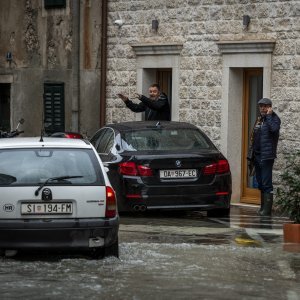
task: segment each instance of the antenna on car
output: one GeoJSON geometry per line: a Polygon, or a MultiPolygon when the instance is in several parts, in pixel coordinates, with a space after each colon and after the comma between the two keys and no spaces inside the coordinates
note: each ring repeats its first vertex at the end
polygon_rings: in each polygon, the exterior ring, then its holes
{"type": "Polygon", "coordinates": [[[43,142],[44,129],[41,129],[41,134],[39,142],[43,142]]]}
{"type": "MultiPolygon", "coordinates": [[[[41,133],[39,142],[43,142],[43,138],[45,131],[45,127],[44,112],[44,107],[42,110],[42,120],[41,129],[41,133]]],[[[45,103],[45,94],[43,94],[43,99],[45,103]]]]}

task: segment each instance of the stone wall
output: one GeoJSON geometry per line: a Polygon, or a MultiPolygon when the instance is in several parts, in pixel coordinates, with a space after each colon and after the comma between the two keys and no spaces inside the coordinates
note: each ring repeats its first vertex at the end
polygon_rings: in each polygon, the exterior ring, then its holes
{"type": "MultiPolygon", "coordinates": [[[[136,60],[135,53],[129,44],[140,43],[170,43],[178,42],[183,44],[181,56],[179,95],[172,95],[179,99],[179,115],[180,121],[188,121],[200,127],[220,146],[221,107],[222,95],[222,57],[217,45],[217,41],[242,40],[272,40],[276,42],[272,58],[271,96],[274,106],[282,120],[281,136],[279,146],[279,158],[276,169],[280,169],[284,165],[283,153],[300,147],[300,23],[300,1],[268,0],[155,0],[149,1],[109,0],[109,20],[107,96],[107,122],[114,122],[134,119],[134,114],[124,107],[123,103],[115,97],[116,93],[121,92],[131,95],[136,91],[136,60]],[[251,19],[248,28],[243,26],[243,15],[249,15],[251,19]],[[153,19],[159,20],[159,27],[157,32],[152,30],[151,25],[153,19]],[[112,22],[121,18],[125,24],[120,28],[112,22]]],[[[279,182],[278,173],[275,172],[275,181],[279,182]]]]}

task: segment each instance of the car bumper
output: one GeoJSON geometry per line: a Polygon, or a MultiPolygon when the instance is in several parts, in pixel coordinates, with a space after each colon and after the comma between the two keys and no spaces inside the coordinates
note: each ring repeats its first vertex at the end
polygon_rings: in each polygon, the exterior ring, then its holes
{"type": "Polygon", "coordinates": [[[221,209],[230,207],[230,195],[215,196],[207,195],[198,195],[194,197],[189,196],[183,197],[178,196],[174,197],[170,196],[160,196],[156,197],[152,196],[148,196],[140,199],[136,199],[133,201],[128,202],[128,206],[133,210],[169,210],[200,210],[221,209]]]}
{"type": "Polygon", "coordinates": [[[126,210],[153,210],[157,209],[162,210],[168,209],[181,210],[198,210],[223,209],[230,208],[231,192],[231,179],[227,176],[217,176],[216,179],[209,184],[196,184],[190,183],[185,185],[179,183],[175,185],[162,184],[149,186],[140,181],[133,178],[124,178],[124,185],[125,195],[124,195],[120,206],[126,210]]]}
{"type": "Polygon", "coordinates": [[[74,249],[89,249],[103,247],[108,247],[118,240],[119,217],[107,220],[91,219],[50,219],[12,220],[0,220],[0,249],[74,249]]]}

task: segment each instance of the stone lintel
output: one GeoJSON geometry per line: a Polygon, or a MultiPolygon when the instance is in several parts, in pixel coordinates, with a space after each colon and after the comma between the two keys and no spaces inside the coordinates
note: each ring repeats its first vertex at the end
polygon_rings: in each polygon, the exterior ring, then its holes
{"type": "Polygon", "coordinates": [[[131,44],[131,46],[135,52],[137,56],[148,55],[152,56],[153,55],[180,55],[181,49],[182,51],[183,45],[181,44],[131,44]]]}
{"type": "Polygon", "coordinates": [[[276,41],[272,40],[248,40],[246,41],[221,41],[217,42],[217,44],[221,53],[225,54],[242,53],[272,53],[274,49],[276,41]]]}
{"type": "Polygon", "coordinates": [[[12,74],[0,74],[0,83],[12,83],[14,82],[14,78],[12,74]]]}

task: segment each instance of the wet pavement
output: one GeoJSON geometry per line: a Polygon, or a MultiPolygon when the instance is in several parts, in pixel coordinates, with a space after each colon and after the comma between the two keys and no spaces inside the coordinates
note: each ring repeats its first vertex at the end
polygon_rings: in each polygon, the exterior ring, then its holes
{"type": "Polygon", "coordinates": [[[280,216],[262,219],[256,215],[254,207],[233,206],[230,218],[207,218],[204,212],[176,213],[154,213],[143,215],[122,215],[119,237],[120,241],[120,258],[106,258],[102,260],[92,260],[83,256],[18,255],[14,258],[0,258],[0,294],[1,299],[119,299],[276,299],[300,300],[300,252],[286,251],[282,238],[282,225],[289,220],[280,216]]]}

